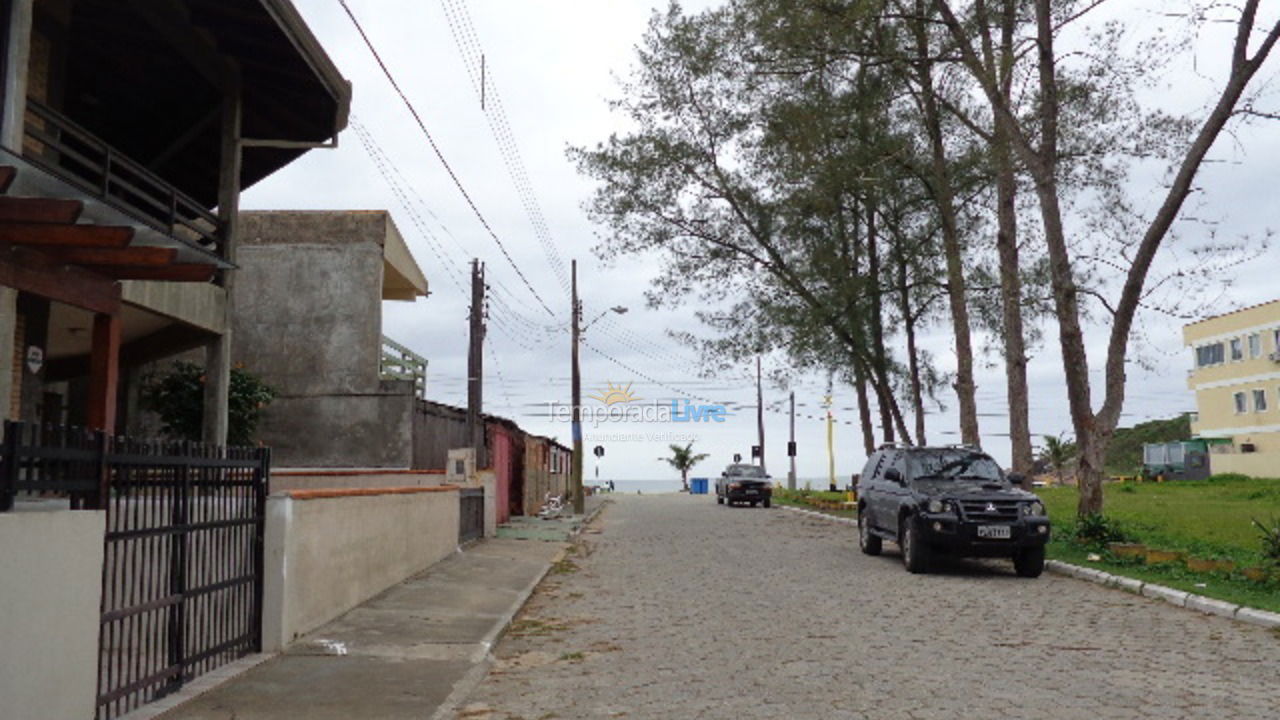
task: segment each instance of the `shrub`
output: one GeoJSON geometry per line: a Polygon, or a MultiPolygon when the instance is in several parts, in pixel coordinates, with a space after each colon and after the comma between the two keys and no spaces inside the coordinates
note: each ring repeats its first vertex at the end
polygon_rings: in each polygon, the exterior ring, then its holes
{"type": "Polygon", "coordinates": [[[1077,542],[1084,545],[1101,548],[1112,542],[1126,542],[1130,540],[1130,536],[1122,529],[1117,521],[1099,513],[1095,513],[1078,519],[1075,529],[1074,536],[1077,542]]]}
{"type": "MultiPolygon", "coordinates": [[[[178,361],[166,372],[151,373],[145,378],[141,398],[145,408],[155,412],[160,416],[163,432],[171,438],[195,441],[201,440],[202,433],[205,377],[203,367],[191,362],[178,361]]],[[[232,368],[230,375],[227,445],[249,445],[253,443],[261,412],[275,397],[275,391],[255,376],[242,368],[232,368]]]]}
{"type": "Polygon", "coordinates": [[[1280,519],[1273,518],[1268,524],[1255,519],[1252,524],[1260,530],[1263,554],[1269,562],[1280,566],[1280,519]]]}

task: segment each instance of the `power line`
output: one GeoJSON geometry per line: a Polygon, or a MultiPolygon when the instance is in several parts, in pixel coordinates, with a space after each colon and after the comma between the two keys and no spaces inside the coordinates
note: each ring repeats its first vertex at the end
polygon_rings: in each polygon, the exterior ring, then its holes
{"type": "Polygon", "coordinates": [[[533,286],[510,254],[503,243],[479,209],[444,156],[416,109],[396,80],[345,0],[338,0],[380,68],[382,72],[412,116],[438,159],[463,197],[486,231],[493,240],[526,287],[546,312],[554,317],[554,313],[533,286]]]}

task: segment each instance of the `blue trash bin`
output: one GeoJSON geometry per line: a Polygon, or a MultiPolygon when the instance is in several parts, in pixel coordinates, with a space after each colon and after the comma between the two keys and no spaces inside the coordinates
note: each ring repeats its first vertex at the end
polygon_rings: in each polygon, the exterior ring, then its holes
{"type": "Polygon", "coordinates": [[[691,478],[691,494],[708,494],[708,478],[691,478]]]}

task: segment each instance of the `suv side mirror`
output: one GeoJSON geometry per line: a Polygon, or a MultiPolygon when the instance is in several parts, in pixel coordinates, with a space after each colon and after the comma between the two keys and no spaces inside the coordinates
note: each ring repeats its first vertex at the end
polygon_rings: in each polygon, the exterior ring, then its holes
{"type": "Polygon", "coordinates": [[[1024,475],[1017,473],[1009,473],[1007,476],[1009,482],[1016,486],[1025,488],[1027,484],[1027,479],[1024,475]]]}
{"type": "Polygon", "coordinates": [[[884,476],[886,480],[900,484],[903,482],[903,477],[901,472],[895,468],[890,468],[885,471],[884,476]]]}

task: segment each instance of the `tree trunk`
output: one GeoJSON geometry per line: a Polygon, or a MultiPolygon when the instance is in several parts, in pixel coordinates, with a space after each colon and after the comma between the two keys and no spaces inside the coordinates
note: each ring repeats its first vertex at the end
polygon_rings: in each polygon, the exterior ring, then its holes
{"type": "Polygon", "coordinates": [[[874,286],[870,293],[869,334],[871,338],[871,350],[883,442],[890,443],[895,440],[892,410],[890,406],[892,402],[892,390],[887,381],[887,361],[884,344],[883,311],[879,282],[880,274],[880,262],[877,233],[875,200],[873,195],[864,201],[866,223],[865,247],[867,260],[867,278],[874,286]]]}
{"type": "Polygon", "coordinates": [[[943,239],[949,300],[957,361],[955,388],[957,395],[961,437],[963,443],[977,446],[981,443],[976,408],[976,387],[973,374],[973,354],[963,266],[963,255],[941,123],[941,118],[932,78],[929,40],[925,24],[925,0],[917,0],[918,19],[913,23],[915,32],[922,115],[930,146],[935,199],[937,203],[943,239]]]}
{"type": "Polygon", "coordinates": [[[899,235],[896,239],[896,275],[899,309],[902,318],[906,344],[910,393],[915,426],[915,441],[920,445],[927,445],[926,432],[926,422],[924,410],[922,386],[920,375],[918,349],[916,345],[915,330],[916,320],[911,307],[906,254],[900,245],[904,241],[899,235]]]}
{"type": "MultiPolygon", "coordinates": [[[[1029,421],[1029,404],[1026,371],[1028,361],[1022,312],[1022,291],[1017,234],[1016,196],[1017,188],[1012,143],[1012,129],[1000,113],[996,112],[994,153],[997,175],[997,240],[1001,285],[1002,317],[1012,469],[1015,474],[1029,475],[1034,462],[1029,421]]],[[[1001,17],[999,84],[1001,96],[1006,105],[1011,105],[1014,56],[1014,32],[1016,21],[1016,0],[1004,0],[1001,17]]]]}
{"type": "Polygon", "coordinates": [[[868,457],[873,453],[876,447],[867,391],[865,373],[862,369],[860,363],[855,362],[854,369],[854,385],[857,398],[859,417],[865,453],[868,457]]]}

